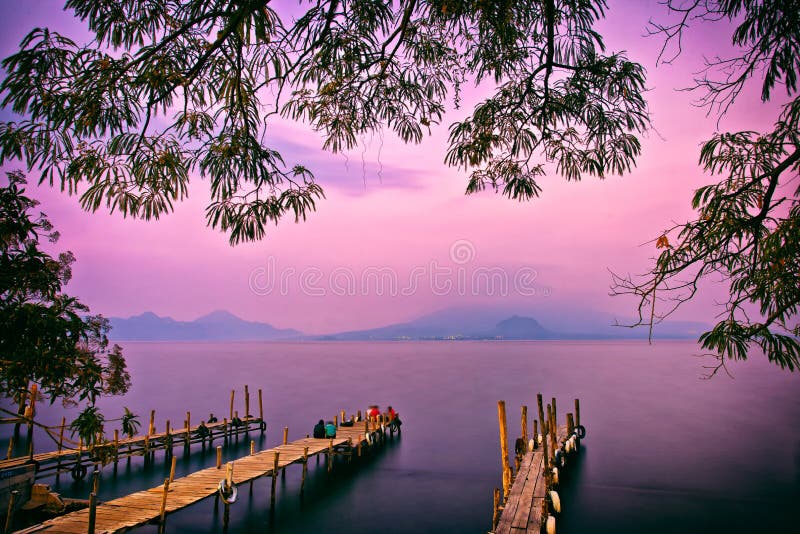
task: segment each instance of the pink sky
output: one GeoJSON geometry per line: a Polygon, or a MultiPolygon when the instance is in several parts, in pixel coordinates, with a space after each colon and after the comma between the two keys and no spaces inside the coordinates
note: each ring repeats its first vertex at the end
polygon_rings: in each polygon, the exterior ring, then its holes
{"type": "MultiPolygon", "coordinates": [[[[261,242],[229,247],[226,235],[205,227],[208,183],[195,179],[189,199],[161,221],[135,221],[100,212],[91,215],[80,210],[77,199],[47,187],[29,187],[62,235],[58,248],[72,250],[78,258],[68,291],[84,300],[96,314],[127,316],[149,310],[178,319],[191,319],[216,309],[226,309],[242,317],[315,333],[371,327],[410,319],[429,311],[467,302],[550,299],[632,317],[633,302],[608,296],[610,277],[607,270],[642,272],[655,252],[654,245],[638,246],[658,235],[673,220],[682,221],[691,215],[689,202],[694,189],[710,180],[696,167],[700,143],[712,135],[717,121],[691,105],[694,95],[674,90],[688,85],[704,54],[725,53],[729,33],[722,25],[688,33],[682,58],[673,66],[655,66],[660,39],[643,37],[648,18],[663,15],[663,7],[651,0],[639,2],[613,2],[601,29],[609,50],[624,50],[648,69],[649,102],[656,130],[643,139],[643,154],[631,175],[569,183],[556,176],[543,178],[541,198],[523,204],[493,194],[465,197],[466,172],[444,166],[447,126],[464,114],[481,95],[481,90],[469,91],[462,111],[452,111],[420,146],[404,145],[387,132],[382,145],[377,135],[346,156],[323,153],[321,137],[300,124],[282,123],[274,128],[275,143],[310,166],[328,195],[304,224],[286,219],[261,242]],[[507,273],[536,272],[531,294],[460,291],[457,287],[459,268],[470,278],[477,269],[498,267],[507,273]],[[329,285],[332,278],[344,281],[351,272],[359,284],[373,268],[390,268],[401,285],[395,294],[378,295],[376,285],[344,294],[329,285]],[[431,262],[452,272],[453,289],[448,292],[430,287],[431,262]],[[266,291],[263,270],[274,265],[285,276],[293,268],[287,287],[266,291]],[[459,264],[450,255],[454,242],[475,256],[459,264]],[[404,291],[420,269],[426,273],[413,291],[404,291]]],[[[57,10],[61,2],[31,1],[1,3],[3,57],[12,52],[26,32],[35,25],[59,28],[67,35],[79,35],[80,27],[57,10]]],[[[722,130],[763,129],[773,122],[775,105],[763,107],[756,91],[749,91],[719,125],[722,130]]],[[[713,301],[722,288],[710,288],[675,318],[713,321],[713,301]]]]}

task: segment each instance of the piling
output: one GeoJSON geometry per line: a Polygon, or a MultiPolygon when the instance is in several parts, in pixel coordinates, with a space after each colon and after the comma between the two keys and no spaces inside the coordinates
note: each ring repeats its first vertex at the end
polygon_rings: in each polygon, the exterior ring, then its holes
{"type": "Polygon", "coordinates": [[[229,419],[232,420],[234,416],[234,406],[235,390],[231,390],[230,403],[230,410],[229,419]]]}
{"type": "Polygon", "coordinates": [[[152,410],[151,409],[147,436],[152,436],[155,432],[155,410],[152,410]]]}
{"type": "Polygon", "coordinates": [[[89,507],[88,530],[87,528],[89,534],[95,534],[96,516],[97,499],[95,494],[91,493],[89,497],[89,507]]]}
{"type": "Polygon", "coordinates": [[[501,490],[498,488],[494,488],[493,506],[493,510],[492,529],[494,530],[498,523],[500,516],[501,509],[500,505],[501,501],[501,490]]]}
{"type": "Polygon", "coordinates": [[[93,491],[94,495],[99,493],[99,485],[100,473],[99,469],[97,465],[96,464],[92,474],[93,491]]]}
{"type": "Polygon", "coordinates": [[[572,434],[575,428],[574,418],[572,413],[568,413],[566,414],[567,422],[567,434],[568,436],[572,434]]]}
{"type": "Polygon", "coordinates": [[[10,534],[12,530],[13,521],[13,517],[15,509],[16,501],[19,495],[19,491],[13,490],[10,496],[4,528],[4,534],[10,534]]]}
{"type": "Polygon", "coordinates": [[[302,471],[300,491],[301,496],[304,492],[304,488],[305,482],[307,475],[307,466],[308,454],[309,446],[304,447],[303,458],[302,471]]]}
{"type": "MultiPolygon", "coordinates": [[[[116,465],[118,461],[119,441],[119,430],[115,428],[114,433],[114,462],[116,465]]],[[[59,460],[59,466],[60,464],[60,458],[59,460]]],[[[60,449],[59,447],[59,451],[60,453],[60,449]]],[[[63,428],[62,431],[63,433],[63,428]]]]}
{"type": "Polygon", "coordinates": [[[175,475],[177,458],[173,455],[171,462],[169,481],[171,484],[174,480],[175,475]]]}
{"type": "Polygon", "coordinates": [[[250,454],[251,456],[255,454],[255,442],[256,441],[252,440],[250,442],[250,454]]]}
{"type": "Polygon", "coordinates": [[[283,445],[284,445],[288,444],[288,427],[284,427],[283,434],[283,445]]]}
{"type": "Polygon", "coordinates": [[[327,469],[329,473],[332,470],[333,454],[333,439],[330,439],[329,444],[327,462],[327,469]]]}
{"type": "Polygon", "coordinates": [[[538,422],[535,418],[533,421],[533,435],[534,449],[538,447],[538,422]]]}
{"type": "Polygon", "coordinates": [[[216,451],[216,468],[220,470],[222,463],[222,446],[217,446],[216,451]]]}
{"type": "Polygon", "coordinates": [[[13,451],[15,442],[14,435],[12,435],[9,441],[9,445],[7,451],[6,460],[11,459],[13,455],[13,451]]]}
{"type": "Polygon", "coordinates": [[[271,506],[275,507],[274,506],[275,501],[276,485],[279,462],[280,451],[275,451],[274,455],[272,475],[271,486],[271,506]]]}
{"type": "Polygon", "coordinates": [[[186,413],[186,418],[185,441],[185,446],[188,447],[190,446],[190,438],[191,418],[191,414],[188,410],[186,413]]]}
{"type": "Polygon", "coordinates": [[[543,437],[543,442],[546,435],[545,417],[544,419],[543,403],[542,394],[538,392],[537,396],[538,416],[540,431],[543,437]]]}
{"type": "Polygon", "coordinates": [[[507,436],[507,428],[505,402],[501,400],[502,401],[498,401],[498,416],[500,431],[501,460],[503,472],[503,498],[506,499],[509,493],[511,485],[511,470],[509,460],[507,436]]]}
{"type": "Polygon", "coordinates": [[[167,498],[171,479],[169,478],[164,480],[162,497],[159,516],[160,524],[163,525],[165,518],[167,498]]]}
{"type": "Polygon", "coordinates": [[[521,408],[521,436],[527,447],[528,436],[527,429],[527,406],[523,405],[521,408]]]}
{"type": "MultiPolygon", "coordinates": [[[[557,423],[558,419],[557,417],[556,402],[556,398],[552,396],[552,407],[553,421],[555,426],[557,427],[557,423]]],[[[557,432],[557,428],[555,428],[553,432],[557,432]]]]}
{"type": "Polygon", "coordinates": [[[246,418],[250,416],[250,399],[248,385],[244,385],[245,399],[245,416],[246,418]]]}
{"type": "MultiPolygon", "coordinates": [[[[259,408],[259,416],[261,421],[263,422],[264,420],[263,405],[263,401],[262,390],[260,389],[258,390],[259,408]]],[[[263,434],[263,429],[262,432],[263,434]]]]}
{"type": "Polygon", "coordinates": [[[578,398],[576,398],[575,400],[574,398],[575,418],[575,424],[578,426],[582,425],[581,424],[580,411],[580,402],[578,398]]]}

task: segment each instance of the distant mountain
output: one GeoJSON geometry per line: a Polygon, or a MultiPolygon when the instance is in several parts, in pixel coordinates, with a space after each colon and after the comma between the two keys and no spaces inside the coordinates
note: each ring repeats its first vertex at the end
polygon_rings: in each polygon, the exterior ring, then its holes
{"type": "MultiPolygon", "coordinates": [[[[617,326],[613,315],[603,312],[554,304],[538,304],[534,306],[468,306],[449,308],[428,314],[408,322],[389,325],[373,329],[335,333],[310,338],[320,340],[384,340],[421,339],[512,339],[516,340],[537,339],[646,339],[649,331],[645,328],[626,328],[617,326]]],[[[695,338],[709,326],[702,323],[683,321],[668,321],[656,326],[653,337],[664,339],[680,339],[695,338]]],[[[631,322],[620,318],[619,324],[631,322]]]]}
{"type": "Polygon", "coordinates": [[[191,321],[177,321],[169,317],[161,317],[151,312],[147,312],[127,318],[110,318],[112,329],[110,336],[113,340],[173,341],[196,340],[247,341],[290,339],[302,336],[301,332],[291,329],[279,329],[265,323],[246,321],[226,311],[219,310],[191,321]]]}

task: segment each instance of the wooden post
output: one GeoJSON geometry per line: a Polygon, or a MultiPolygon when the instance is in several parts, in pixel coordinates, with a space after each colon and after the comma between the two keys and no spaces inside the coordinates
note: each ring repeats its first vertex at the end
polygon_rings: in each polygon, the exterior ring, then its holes
{"type": "Polygon", "coordinates": [[[245,398],[245,418],[248,418],[250,415],[250,400],[248,384],[244,386],[245,398]]]}
{"type": "Polygon", "coordinates": [[[508,450],[507,433],[507,424],[506,417],[505,402],[501,400],[502,401],[498,401],[498,417],[500,432],[501,461],[503,472],[503,496],[505,500],[510,492],[511,480],[511,476],[508,450]]]}
{"type": "Polygon", "coordinates": [[[533,434],[534,448],[538,448],[538,422],[535,418],[533,421],[533,434]]]}
{"type": "Polygon", "coordinates": [[[65,424],[66,422],[65,417],[62,417],[62,421],[61,422],[59,435],[58,452],[62,452],[63,448],[63,441],[65,428],[65,424]]]}
{"type": "Polygon", "coordinates": [[[549,436],[550,435],[552,453],[554,454],[557,447],[556,422],[555,424],[551,405],[547,404],[549,436]]]}
{"type": "Polygon", "coordinates": [[[173,456],[171,460],[170,474],[168,479],[171,484],[174,480],[174,479],[176,468],[177,457],[173,456]]]}
{"type": "Polygon", "coordinates": [[[228,420],[227,418],[223,418],[223,426],[222,428],[224,440],[227,442],[228,438],[228,420]]]}
{"type": "Polygon", "coordinates": [[[253,440],[251,440],[250,445],[250,454],[251,456],[255,454],[255,441],[253,440]]]}
{"type": "Polygon", "coordinates": [[[577,426],[581,425],[580,410],[580,402],[578,398],[576,398],[575,400],[574,398],[575,416],[575,423],[577,426]]]}
{"type": "Polygon", "coordinates": [[[283,445],[287,445],[288,443],[288,427],[284,427],[283,436],[283,445]]]}
{"type": "Polygon", "coordinates": [[[546,487],[547,489],[551,484],[551,474],[549,468],[550,463],[549,461],[548,446],[547,439],[543,438],[542,442],[543,452],[543,468],[545,477],[546,487]]]}
{"type": "Polygon", "coordinates": [[[9,460],[12,458],[14,446],[15,442],[14,435],[12,435],[9,441],[9,445],[7,451],[6,459],[9,460]]]}
{"type": "Polygon", "coordinates": [[[493,514],[492,527],[493,531],[496,528],[499,521],[500,515],[501,490],[498,488],[494,488],[493,507],[493,514]]]}
{"type": "Polygon", "coordinates": [[[358,410],[357,413],[357,419],[360,421],[362,418],[362,414],[361,410],[358,410]]]}
{"type": "Polygon", "coordinates": [[[185,440],[185,445],[188,446],[190,445],[190,440],[191,418],[191,413],[187,410],[186,417],[185,440]]]}
{"type": "Polygon", "coordinates": [[[99,493],[99,478],[100,472],[97,465],[96,464],[92,474],[93,491],[94,495],[99,493]]]}
{"type": "Polygon", "coordinates": [[[91,493],[89,497],[89,509],[88,530],[87,528],[89,534],[95,534],[96,516],[96,511],[97,501],[95,493],[91,493]]]}
{"type": "Polygon", "coordinates": [[[234,462],[232,461],[227,464],[226,483],[226,487],[228,488],[232,488],[233,484],[233,476],[234,462]]]}
{"type": "Polygon", "coordinates": [[[359,435],[358,437],[357,450],[357,456],[359,457],[361,456],[362,446],[362,442],[364,439],[364,435],[359,435]]]}
{"type": "Polygon", "coordinates": [[[230,403],[230,415],[229,419],[232,420],[234,416],[234,406],[235,390],[231,390],[230,403]]]}
{"type": "MultiPolygon", "coordinates": [[[[119,429],[115,429],[114,432],[114,463],[116,464],[118,461],[119,439],[119,429]]],[[[60,459],[59,462],[60,464],[60,459]]]]}
{"type": "Polygon", "coordinates": [[[303,495],[305,482],[307,474],[307,466],[308,454],[309,446],[304,447],[303,458],[302,474],[301,481],[300,493],[303,495]]]}
{"type": "Polygon", "coordinates": [[[265,420],[264,419],[263,406],[262,394],[262,390],[260,389],[258,390],[259,408],[259,416],[261,421],[265,420]]]}
{"type": "Polygon", "coordinates": [[[557,434],[558,429],[556,405],[556,398],[552,396],[552,413],[553,417],[552,419],[555,426],[554,427],[553,431],[557,434]]]}
{"type": "Polygon", "coordinates": [[[171,478],[168,478],[164,480],[162,497],[160,509],[160,524],[164,524],[166,509],[166,505],[169,488],[171,478]]]}
{"type": "Polygon", "coordinates": [[[277,475],[279,468],[279,457],[280,453],[279,451],[275,451],[274,455],[272,475],[271,488],[271,505],[274,506],[277,475]]]}
{"type": "Polygon", "coordinates": [[[8,505],[7,514],[4,527],[4,534],[9,534],[12,532],[13,518],[15,507],[16,501],[20,491],[14,490],[11,493],[8,505]]]}
{"type": "Polygon", "coordinates": [[[338,415],[335,415],[334,418],[334,425],[336,429],[337,427],[338,429],[339,425],[338,415]]]}
{"type": "Polygon", "coordinates": [[[527,448],[528,435],[527,430],[527,406],[523,405],[521,409],[521,428],[522,438],[524,442],[527,448]]]}
{"type": "Polygon", "coordinates": [[[343,408],[340,412],[340,421],[345,423],[346,419],[345,413],[346,413],[344,409],[343,408]]]}
{"type": "Polygon", "coordinates": [[[29,454],[30,460],[33,460],[34,449],[33,438],[33,421],[35,417],[35,407],[38,394],[38,384],[32,383],[30,390],[30,400],[29,411],[28,432],[29,454]]]}
{"type": "Polygon", "coordinates": [[[144,436],[144,442],[143,446],[144,448],[144,452],[145,456],[148,454],[149,450],[149,435],[145,435],[147,436],[144,436]]]}
{"type": "Polygon", "coordinates": [[[328,452],[328,458],[327,469],[329,473],[332,469],[333,455],[333,440],[332,437],[329,441],[328,452]]]}
{"type": "Polygon", "coordinates": [[[568,412],[566,416],[567,420],[567,432],[568,436],[572,434],[574,430],[575,426],[573,414],[568,412]]]}
{"type": "Polygon", "coordinates": [[[220,470],[222,463],[222,446],[217,446],[216,450],[217,454],[216,459],[216,468],[220,470]]]}
{"type": "Polygon", "coordinates": [[[538,392],[537,397],[538,415],[539,421],[539,425],[541,433],[543,437],[543,442],[546,435],[546,430],[544,414],[543,407],[543,403],[542,394],[538,392]]]}

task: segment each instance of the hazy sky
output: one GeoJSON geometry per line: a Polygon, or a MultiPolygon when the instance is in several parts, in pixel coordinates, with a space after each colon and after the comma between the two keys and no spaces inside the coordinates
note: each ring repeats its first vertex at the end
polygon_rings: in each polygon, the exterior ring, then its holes
{"type": "MultiPolygon", "coordinates": [[[[697,167],[700,143],[715,132],[717,119],[690,105],[697,95],[675,90],[689,84],[703,57],[727,51],[730,30],[721,25],[688,32],[683,54],[674,66],[655,66],[656,55],[662,43],[658,38],[644,36],[648,19],[666,14],[655,0],[611,2],[607,19],[599,26],[609,50],[627,50],[629,57],[644,64],[648,72],[648,98],[655,129],[643,141],[643,154],[632,174],[568,183],[556,176],[542,178],[542,198],[522,204],[491,193],[465,197],[466,172],[444,166],[447,126],[467,112],[483,93],[480,89],[468,90],[462,111],[453,110],[420,146],[404,145],[391,134],[363,139],[361,148],[342,156],[322,152],[322,138],[303,125],[284,123],[273,127],[272,144],[284,150],[287,162],[303,161],[313,170],[328,196],[306,222],[298,224],[287,218],[261,242],[230,247],[226,235],[205,227],[204,208],[208,199],[208,182],[193,180],[189,200],[177,206],[175,213],[153,222],[127,220],[116,214],[81,212],[76,199],[49,187],[29,187],[62,235],[58,248],[72,250],[78,257],[68,291],[106,316],[127,316],[149,310],[178,319],[191,319],[216,309],[227,309],[245,318],[316,333],[376,326],[409,319],[438,308],[477,302],[556,302],[611,312],[621,317],[633,316],[633,301],[609,297],[609,270],[642,272],[655,252],[654,244],[645,244],[673,222],[685,220],[691,213],[689,202],[694,189],[710,181],[697,167]]],[[[58,28],[65,34],[80,37],[82,27],[59,9],[63,1],[0,0],[0,51],[5,58],[28,31],[37,25],[58,28]]],[[[723,130],[764,129],[774,120],[775,105],[763,106],[752,89],[718,125],[723,130]]],[[[714,299],[721,295],[721,287],[710,287],[676,318],[712,321],[714,299]]]]}

